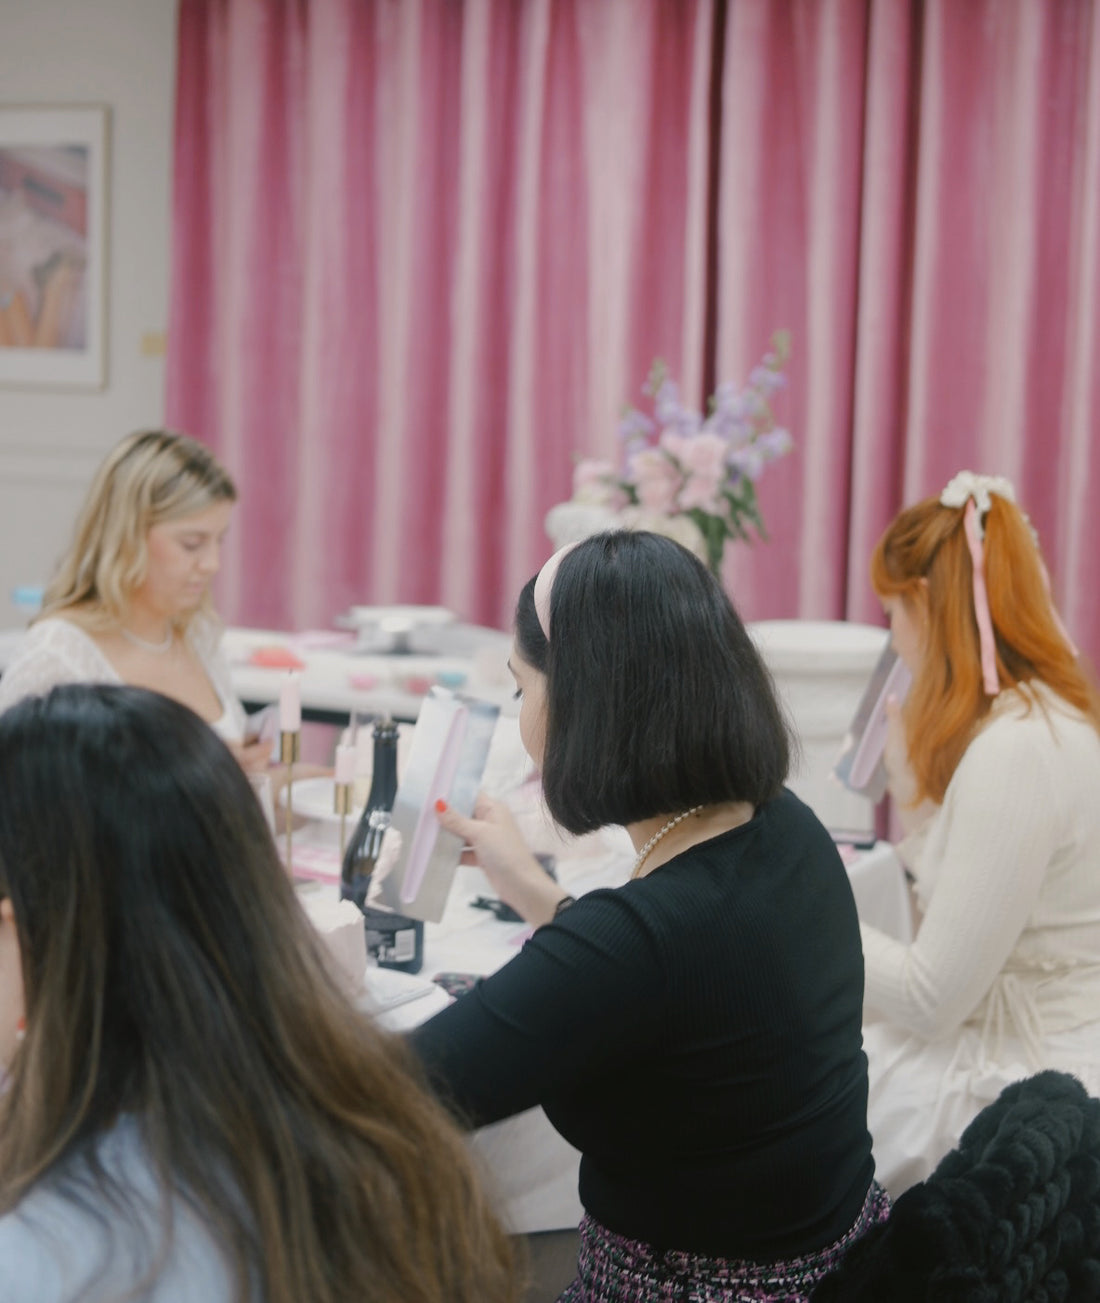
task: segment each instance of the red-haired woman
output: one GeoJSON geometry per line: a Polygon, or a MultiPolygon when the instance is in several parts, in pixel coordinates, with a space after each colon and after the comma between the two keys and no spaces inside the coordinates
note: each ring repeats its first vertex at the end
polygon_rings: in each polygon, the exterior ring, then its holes
{"type": "Polygon", "coordinates": [[[866,968],[865,1040],[870,1076],[869,1124],[874,1138],[876,1174],[893,1195],[927,1175],[969,1121],[1008,1082],[1049,1066],[1074,1072],[1093,1093],[1100,1093],[1100,700],[1052,604],[1048,577],[1035,536],[1007,480],[963,472],[940,494],[903,511],[889,526],[871,558],[871,580],[890,618],[894,646],[914,676],[908,698],[894,714],[887,768],[908,835],[898,850],[913,876],[921,918],[914,943],[904,945],[867,926],[862,928],[866,968]]]}

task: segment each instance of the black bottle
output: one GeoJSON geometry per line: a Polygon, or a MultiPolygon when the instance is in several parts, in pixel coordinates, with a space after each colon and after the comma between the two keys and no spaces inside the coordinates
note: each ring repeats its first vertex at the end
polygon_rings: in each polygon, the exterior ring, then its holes
{"type": "Polygon", "coordinates": [[[341,898],[352,900],[365,915],[367,951],[382,966],[413,973],[419,972],[423,963],[423,922],[366,903],[371,880],[380,852],[384,834],[389,825],[397,788],[397,725],[389,718],[380,718],[374,725],[373,775],[368,798],[345,852],[341,873],[341,898]]]}

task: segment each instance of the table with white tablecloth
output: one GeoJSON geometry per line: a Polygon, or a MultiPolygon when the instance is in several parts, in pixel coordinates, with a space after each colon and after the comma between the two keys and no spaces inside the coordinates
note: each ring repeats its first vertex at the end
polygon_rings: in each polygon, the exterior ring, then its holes
{"type": "Polygon", "coordinates": [[[872,847],[861,849],[841,846],[860,920],[907,944],[913,939],[912,907],[910,893],[903,865],[893,845],[886,841],[877,841],[872,847]]]}
{"type": "Polygon", "coordinates": [[[389,652],[357,644],[353,635],[334,631],[286,632],[245,628],[227,628],[223,644],[237,696],[249,706],[276,702],[288,665],[299,667],[302,708],[304,717],[345,723],[350,712],[386,713],[397,719],[415,720],[426,693],[436,684],[500,704],[510,697],[513,687],[506,665],[512,638],[502,631],[457,623],[422,634],[409,651],[389,652]]]}

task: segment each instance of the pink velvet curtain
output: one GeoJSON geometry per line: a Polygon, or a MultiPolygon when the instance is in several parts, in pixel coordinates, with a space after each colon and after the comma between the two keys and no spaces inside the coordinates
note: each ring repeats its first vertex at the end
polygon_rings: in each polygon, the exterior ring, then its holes
{"type": "Polygon", "coordinates": [[[239,479],[243,497],[219,597],[230,620],[279,626],[325,625],[350,603],[439,602],[478,622],[507,626],[516,592],[549,550],[542,523],[547,507],[570,494],[573,456],[591,443],[590,431],[613,430],[623,398],[637,390],[656,352],[675,359],[696,387],[701,373],[711,8],[705,3],[634,0],[629,3],[402,0],[181,0],[168,407],[170,421],[211,442],[239,479]]]}
{"type": "Polygon", "coordinates": [[[1100,605],[1090,565],[1100,539],[1089,505],[1100,487],[1095,454],[1100,353],[1100,15],[1088,0],[202,0],[180,0],[168,419],[213,444],[240,481],[243,496],[220,597],[229,620],[288,627],[327,623],[350,602],[440,602],[477,621],[507,626],[516,591],[550,549],[541,524],[547,508],[569,495],[573,455],[616,455],[615,419],[660,354],[695,399],[707,380],[743,379],[778,325],[791,328],[794,354],[779,411],[799,445],[760,482],[770,544],[732,552],[726,576],[745,617],[878,618],[865,567],[873,541],[899,505],[936,491],[961,467],[1010,475],[1041,534],[1066,622],[1093,659],[1100,650],[1100,605]]]}
{"type": "Polygon", "coordinates": [[[760,487],[774,542],[730,562],[730,583],[749,613],[878,619],[866,577],[868,552],[897,507],[938,491],[959,468],[1009,475],[1040,534],[1066,621],[1095,663],[1100,650],[1100,599],[1095,582],[1100,525],[1090,507],[1099,494],[1100,350],[1100,8],[1087,0],[850,0],[786,4],[731,2],[726,44],[722,161],[719,356],[739,365],[772,320],[791,324],[795,340],[787,417],[800,442],[799,457],[775,469],[760,487]]]}

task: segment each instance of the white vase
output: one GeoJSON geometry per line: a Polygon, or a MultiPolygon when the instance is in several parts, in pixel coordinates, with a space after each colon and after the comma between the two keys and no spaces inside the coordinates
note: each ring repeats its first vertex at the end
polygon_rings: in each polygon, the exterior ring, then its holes
{"type": "Polygon", "coordinates": [[[570,500],[551,507],[545,519],[545,529],[556,549],[603,531],[616,529],[645,530],[669,537],[680,543],[706,563],[708,559],[705,539],[694,521],[687,514],[666,515],[647,511],[638,506],[631,506],[619,511],[605,505],[570,500]]]}
{"type": "Polygon", "coordinates": [[[771,673],[800,743],[801,755],[795,760],[788,784],[830,829],[847,829],[874,835],[874,802],[845,788],[833,773],[855,711],[890,634],[881,627],[843,621],[777,619],[750,623],[747,628],[771,673]]]}
{"type": "Polygon", "coordinates": [[[619,514],[610,507],[571,500],[557,504],[549,510],[545,519],[545,530],[556,550],[570,543],[575,542],[606,530],[622,527],[619,514]]]}

